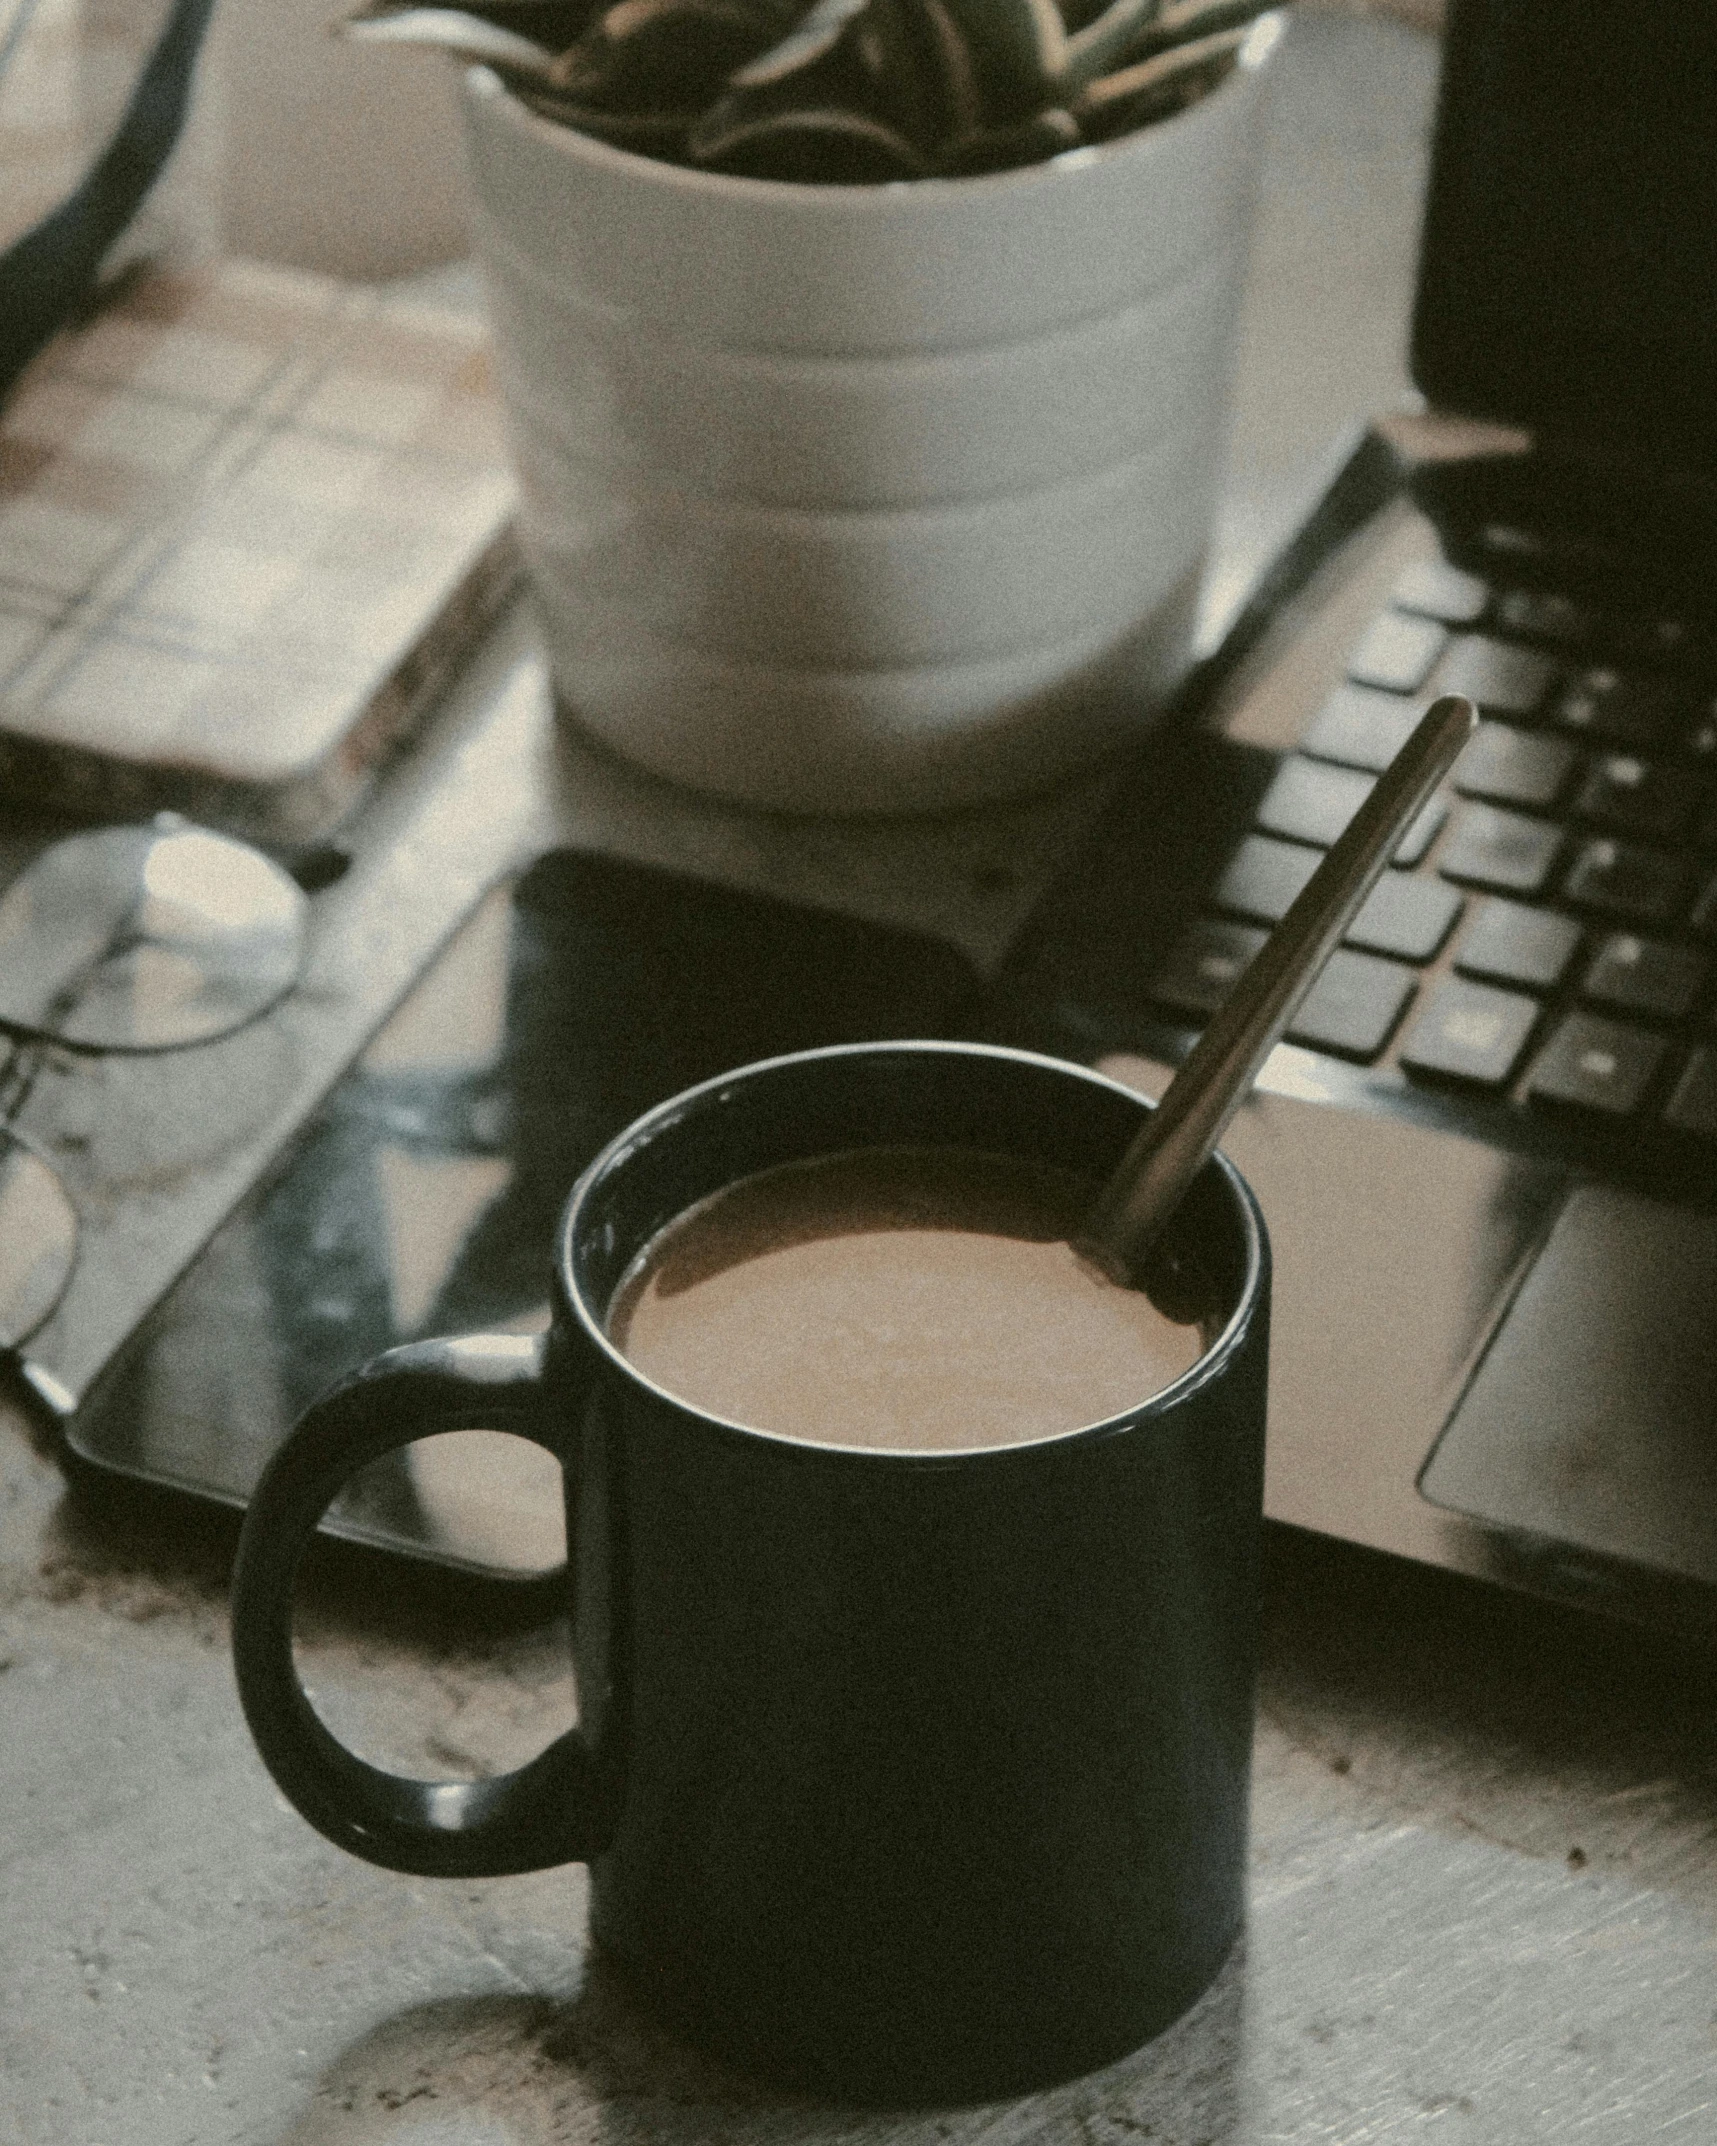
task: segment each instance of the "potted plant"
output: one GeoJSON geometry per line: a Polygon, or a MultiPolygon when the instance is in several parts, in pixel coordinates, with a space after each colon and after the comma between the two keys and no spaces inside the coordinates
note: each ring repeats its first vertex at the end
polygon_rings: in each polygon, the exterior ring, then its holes
{"type": "Polygon", "coordinates": [[[1054,781],[1138,730],[1184,666],[1219,469],[1229,353],[1256,187],[1263,67],[1279,23],[1245,0],[489,0],[474,14],[389,6],[354,23],[357,34],[446,43],[473,61],[463,89],[477,219],[521,492],[521,525],[558,692],[577,719],[625,755],[677,780],[757,805],[812,811],[927,810],[991,800],[1054,781]]]}

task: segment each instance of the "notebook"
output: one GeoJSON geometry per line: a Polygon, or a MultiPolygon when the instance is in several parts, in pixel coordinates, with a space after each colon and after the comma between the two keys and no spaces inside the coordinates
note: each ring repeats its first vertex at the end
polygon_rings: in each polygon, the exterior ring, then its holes
{"type": "Polygon", "coordinates": [[[1667,0],[1455,0],[1449,22],[1413,327],[1412,368],[1429,413],[1381,422],[1358,450],[1176,727],[1133,779],[1093,845],[1032,919],[998,985],[1005,1032],[1159,1087],[1433,695],[1462,690],[1479,703],[1484,727],[1348,936],[1225,1145],[1258,1188],[1277,1252],[1267,1509],[1278,1521],[1631,1616],[1710,1629],[1717,1606],[1717,395],[1717,177],[1706,121],[1717,102],[1717,13],[1667,0]]]}
{"type": "Polygon", "coordinates": [[[0,793],[9,803],[119,820],[166,808],[270,842],[317,840],[359,804],[388,755],[412,734],[476,639],[516,590],[520,571],[511,533],[513,494],[480,319],[307,273],[234,260],[186,273],[144,267],[34,360],[0,414],[0,793]]]}

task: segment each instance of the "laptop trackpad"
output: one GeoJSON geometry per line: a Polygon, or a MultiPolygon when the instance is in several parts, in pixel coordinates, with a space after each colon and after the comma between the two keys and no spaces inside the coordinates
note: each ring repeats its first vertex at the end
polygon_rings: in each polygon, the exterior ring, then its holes
{"type": "Polygon", "coordinates": [[[1498,1528],[1524,1531],[1717,1585],[1717,1217],[1675,1209],[1600,1186],[1572,1192],[1422,1474],[1420,1487],[1429,1500],[1498,1528]]]}

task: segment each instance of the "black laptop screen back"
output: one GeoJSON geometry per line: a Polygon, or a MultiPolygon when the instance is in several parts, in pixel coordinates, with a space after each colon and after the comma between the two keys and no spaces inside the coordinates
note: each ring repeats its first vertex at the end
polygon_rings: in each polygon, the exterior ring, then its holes
{"type": "Polygon", "coordinates": [[[1413,376],[1438,408],[1520,424],[1554,445],[1717,481],[1717,0],[1455,0],[1449,26],[1414,325],[1413,376]]]}

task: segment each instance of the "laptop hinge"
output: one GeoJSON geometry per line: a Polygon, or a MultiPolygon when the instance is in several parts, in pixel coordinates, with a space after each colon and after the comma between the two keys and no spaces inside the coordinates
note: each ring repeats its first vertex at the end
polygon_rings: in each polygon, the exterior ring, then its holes
{"type": "Polygon", "coordinates": [[[1485,454],[1419,465],[1410,476],[1410,493],[1436,527],[1450,560],[1491,580],[1566,591],[1606,606],[1671,610],[1686,616],[1717,613],[1717,485],[1683,476],[1642,478],[1638,469],[1539,443],[1524,453],[1485,454]]]}

